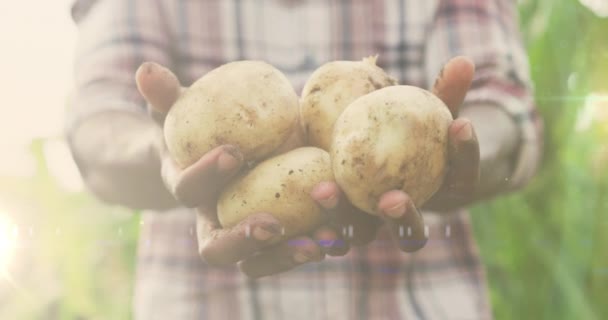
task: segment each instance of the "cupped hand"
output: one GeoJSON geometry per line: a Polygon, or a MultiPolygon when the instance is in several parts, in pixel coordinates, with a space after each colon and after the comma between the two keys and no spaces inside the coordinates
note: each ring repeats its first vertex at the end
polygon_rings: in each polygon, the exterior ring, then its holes
{"type": "MultiPolygon", "coordinates": [[[[168,153],[164,141],[163,135],[158,134],[158,150],[162,164],[161,174],[167,188],[180,203],[186,207],[193,208],[213,202],[222,187],[239,171],[243,164],[242,156],[236,147],[228,145],[220,146],[208,152],[192,165],[184,169],[179,168],[168,153]]],[[[148,111],[150,115],[161,128],[161,133],[164,119],[169,110],[178,98],[183,89],[177,78],[170,70],[155,63],[147,62],[140,66],[136,73],[136,81],[139,91],[148,103],[148,111]]]]}
{"type": "Polygon", "coordinates": [[[473,126],[470,120],[459,116],[459,110],[472,81],[475,67],[472,61],[465,57],[455,57],[447,63],[437,79],[433,91],[449,108],[454,119],[448,130],[448,169],[443,184],[431,199],[425,204],[424,208],[443,211],[462,207],[472,202],[479,181],[480,169],[480,154],[479,143],[473,126]]]}
{"type": "MultiPolygon", "coordinates": [[[[436,210],[449,210],[468,204],[473,198],[476,186],[479,180],[479,167],[480,161],[479,146],[475,131],[470,121],[465,118],[458,118],[459,108],[463,102],[472,81],[474,72],[474,63],[466,57],[456,57],[449,61],[441,71],[434,85],[433,92],[447,105],[454,119],[448,130],[448,168],[442,186],[428,202],[422,208],[436,210]]],[[[419,211],[406,193],[399,190],[394,190],[386,193],[382,196],[378,206],[380,214],[388,226],[392,237],[395,242],[403,251],[410,252],[420,249],[426,244],[427,238],[419,211]]]]}
{"type": "Polygon", "coordinates": [[[261,277],[287,271],[304,263],[321,261],[326,255],[333,256],[341,256],[346,254],[352,246],[361,246],[369,243],[375,238],[376,232],[380,224],[377,218],[366,214],[354,208],[342,195],[341,191],[335,182],[321,182],[313,190],[310,195],[319,205],[324,210],[325,218],[324,224],[308,235],[299,237],[286,241],[245,258],[239,264],[241,270],[250,277],[261,277]]]}

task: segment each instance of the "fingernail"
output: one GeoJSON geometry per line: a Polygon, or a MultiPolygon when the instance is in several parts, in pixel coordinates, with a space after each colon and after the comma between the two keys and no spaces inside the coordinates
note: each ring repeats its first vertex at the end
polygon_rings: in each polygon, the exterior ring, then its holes
{"type": "Polygon", "coordinates": [[[304,263],[310,260],[310,258],[306,255],[300,252],[296,252],[293,257],[294,261],[301,264],[302,263],[304,263]]]}
{"type": "Polygon", "coordinates": [[[462,141],[467,141],[471,139],[472,139],[473,134],[472,129],[472,127],[470,123],[466,123],[458,132],[457,134],[457,138],[462,141]]]}
{"type": "Polygon", "coordinates": [[[145,64],[145,69],[144,69],[146,73],[146,74],[150,75],[153,71],[154,67],[152,66],[154,65],[148,64],[146,66],[145,64]]]}
{"type": "Polygon", "coordinates": [[[273,230],[269,230],[261,227],[257,227],[253,232],[253,235],[257,241],[266,241],[272,238],[278,234],[273,230]]]}
{"type": "Polygon", "coordinates": [[[223,151],[218,160],[218,166],[220,171],[230,171],[236,168],[240,165],[240,160],[230,153],[223,151]]]}
{"type": "Polygon", "coordinates": [[[338,203],[338,199],[335,194],[325,199],[320,199],[319,202],[327,209],[332,209],[336,207],[338,203]]]}
{"type": "Polygon", "coordinates": [[[151,74],[156,68],[156,64],[151,62],[144,62],[143,64],[143,68],[147,75],[151,74]]]}
{"type": "Polygon", "coordinates": [[[395,206],[386,210],[385,211],[386,215],[387,215],[392,218],[395,219],[401,218],[405,213],[406,209],[406,203],[403,201],[401,202],[395,206]]]}

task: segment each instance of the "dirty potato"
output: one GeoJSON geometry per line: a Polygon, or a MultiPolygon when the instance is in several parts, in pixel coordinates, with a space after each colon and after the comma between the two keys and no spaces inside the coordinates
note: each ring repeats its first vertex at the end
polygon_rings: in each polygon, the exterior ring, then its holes
{"type": "Polygon", "coordinates": [[[285,142],[292,134],[297,124],[298,108],[298,96],[288,79],[277,69],[266,63],[258,61],[237,61],[220,66],[208,73],[186,89],[167,115],[164,126],[165,141],[169,152],[180,167],[184,168],[194,163],[204,154],[217,146],[228,144],[238,147],[243,154],[245,161],[254,161],[263,159],[285,142]]]}
{"type": "Polygon", "coordinates": [[[356,99],[375,90],[397,84],[396,80],[387,75],[376,63],[377,57],[369,57],[359,61],[337,61],[326,63],[315,71],[308,80],[303,90],[300,106],[301,123],[309,145],[315,146],[329,151],[334,123],[345,108],[356,99]]]}
{"type": "Polygon", "coordinates": [[[392,86],[375,91],[356,100],[346,108],[335,124],[331,150],[332,166],[336,180],[352,203],[357,207],[371,214],[377,214],[377,204],[381,195],[390,190],[398,189],[407,192],[417,206],[422,206],[438,189],[442,183],[446,169],[448,128],[452,120],[449,110],[441,100],[428,91],[413,86],[392,86]]]}
{"type": "Polygon", "coordinates": [[[334,181],[329,155],[326,151],[312,147],[304,147],[293,150],[281,155],[265,160],[227,186],[221,195],[218,202],[217,211],[219,222],[224,227],[232,227],[250,215],[260,213],[271,213],[284,227],[284,239],[309,232],[322,223],[322,210],[309,194],[318,183],[325,181],[334,181]]]}

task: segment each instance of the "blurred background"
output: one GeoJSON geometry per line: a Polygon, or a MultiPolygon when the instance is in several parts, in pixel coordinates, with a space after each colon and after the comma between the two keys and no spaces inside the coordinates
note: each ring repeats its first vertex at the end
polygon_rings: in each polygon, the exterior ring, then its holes
{"type": "MultiPolygon", "coordinates": [[[[3,98],[0,130],[0,319],[129,319],[135,250],[139,223],[138,213],[103,205],[86,193],[62,137],[65,104],[71,87],[72,53],[77,32],[69,16],[70,0],[40,1],[0,1],[0,38],[3,42],[0,64],[0,86],[3,98]]],[[[546,124],[544,165],[539,175],[526,191],[476,206],[473,213],[474,226],[490,281],[493,308],[497,319],[608,319],[608,156],[608,0],[519,0],[521,29],[527,43],[538,105],[546,124]]]]}

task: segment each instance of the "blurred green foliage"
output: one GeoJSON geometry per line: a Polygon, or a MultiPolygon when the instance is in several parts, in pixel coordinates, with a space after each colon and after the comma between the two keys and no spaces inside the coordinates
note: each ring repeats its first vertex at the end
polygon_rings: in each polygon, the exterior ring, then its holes
{"type": "MultiPolygon", "coordinates": [[[[538,107],[545,120],[545,152],[542,171],[525,191],[476,206],[473,211],[474,227],[489,279],[493,306],[497,319],[601,319],[608,316],[608,181],[608,152],[600,152],[608,143],[608,119],[585,130],[577,130],[576,121],[590,92],[608,92],[608,19],[600,19],[574,0],[520,0],[521,27],[528,48],[538,107]]],[[[101,206],[88,195],[63,191],[47,170],[42,151],[43,139],[32,142],[32,152],[38,161],[36,176],[27,179],[0,177],[0,200],[22,215],[15,216],[16,223],[36,229],[35,235],[22,234],[27,248],[20,250],[20,260],[0,287],[0,319],[129,319],[139,216],[120,208],[101,206]]]]}
{"type": "Polygon", "coordinates": [[[522,2],[520,9],[521,27],[527,43],[538,108],[545,121],[545,150],[542,171],[524,192],[501,198],[474,208],[473,217],[477,237],[490,281],[493,307],[497,319],[605,319],[608,315],[608,208],[608,158],[601,151],[608,143],[606,129],[608,119],[595,123],[585,130],[577,130],[576,122],[585,104],[585,98],[592,92],[602,92],[608,96],[608,18],[600,19],[576,1],[535,0],[522,2]]]}
{"type": "Polygon", "coordinates": [[[43,148],[47,140],[37,139],[31,143],[31,151],[37,162],[35,175],[30,178],[14,178],[0,177],[0,203],[3,207],[1,214],[8,214],[14,222],[21,227],[14,261],[4,278],[0,278],[0,319],[130,319],[135,256],[139,222],[139,215],[121,208],[102,205],[86,193],[68,193],[51,174],[46,165],[43,148]]]}

